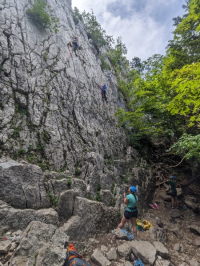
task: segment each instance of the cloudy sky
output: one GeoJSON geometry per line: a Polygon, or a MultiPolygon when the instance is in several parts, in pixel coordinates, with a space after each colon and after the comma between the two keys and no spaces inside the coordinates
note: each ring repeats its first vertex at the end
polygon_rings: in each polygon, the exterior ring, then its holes
{"type": "Polygon", "coordinates": [[[184,13],[182,6],[185,2],[185,0],[72,0],[73,7],[76,7],[81,11],[85,10],[89,13],[93,9],[98,21],[106,31],[108,35],[111,35],[115,38],[121,36],[128,50],[127,56],[129,60],[136,56],[144,60],[153,55],[154,54],[165,54],[165,49],[169,40],[173,38],[172,32],[174,30],[172,18],[183,15],[184,13]]]}

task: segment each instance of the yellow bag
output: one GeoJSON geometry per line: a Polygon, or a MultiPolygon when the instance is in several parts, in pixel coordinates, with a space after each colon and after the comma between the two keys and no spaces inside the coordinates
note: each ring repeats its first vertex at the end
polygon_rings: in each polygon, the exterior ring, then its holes
{"type": "Polygon", "coordinates": [[[145,230],[149,230],[152,226],[152,225],[149,221],[145,220],[142,220],[142,221],[138,219],[137,218],[136,223],[137,227],[142,228],[145,232],[145,230]]]}

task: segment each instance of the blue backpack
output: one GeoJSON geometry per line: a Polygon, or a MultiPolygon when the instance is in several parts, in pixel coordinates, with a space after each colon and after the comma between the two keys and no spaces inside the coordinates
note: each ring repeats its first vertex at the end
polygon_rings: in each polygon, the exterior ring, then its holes
{"type": "Polygon", "coordinates": [[[144,266],[143,262],[139,259],[138,258],[134,264],[134,266],[144,266]]]}

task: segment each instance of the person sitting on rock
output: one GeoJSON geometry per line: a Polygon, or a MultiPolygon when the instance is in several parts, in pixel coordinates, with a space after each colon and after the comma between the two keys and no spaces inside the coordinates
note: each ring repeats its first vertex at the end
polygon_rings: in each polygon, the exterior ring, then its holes
{"type": "Polygon", "coordinates": [[[67,242],[66,241],[64,246],[66,249],[68,245],[68,247],[67,254],[65,262],[63,266],[72,266],[70,265],[77,266],[90,266],[89,263],[88,263],[84,260],[83,256],[79,254],[73,244],[70,244],[67,242]]]}
{"type": "Polygon", "coordinates": [[[168,182],[169,186],[170,184],[171,190],[171,208],[174,209],[175,207],[178,208],[177,194],[176,185],[175,177],[172,175],[170,180],[168,182]]]}
{"type": "Polygon", "coordinates": [[[78,56],[77,51],[79,48],[78,37],[76,36],[72,36],[72,42],[70,42],[66,45],[68,45],[69,48],[69,46],[74,48],[74,53],[75,51],[76,56],[78,56]]]}
{"type": "Polygon", "coordinates": [[[138,196],[134,194],[138,191],[137,190],[136,187],[132,186],[128,189],[129,194],[126,197],[126,193],[124,193],[124,202],[127,206],[120,224],[119,224],[117,228],[123,228],[124,224],[130,220],[133,228],[134,239],[138,241],[137,236],[136,219],[138,216],[137,204],[138,200],[138,196]]]}

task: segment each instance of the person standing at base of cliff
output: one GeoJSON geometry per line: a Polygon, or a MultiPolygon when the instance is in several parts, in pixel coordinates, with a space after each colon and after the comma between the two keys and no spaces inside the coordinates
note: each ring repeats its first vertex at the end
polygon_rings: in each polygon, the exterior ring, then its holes
{"type": "Polygon", "coordinates": [[[173,208],[171,209],[178,208],[177,194],[176,185],[175,177],[172,175],[170,180],[168,182],[169,186],[170,184],[171,192],[171,206],[172,204],[171,208],[173,208]]]}
{"type": "Polygon", "coordinates": [[[101,84],[100,86],[102,97],[102,99],[104,103],[105,107],[107,107],[107,102],[106,91],[107,87],[105,82],[104,84],[101,84]]]}
{"type": "Polygon", "coordinates": [[[137,236],[136,219],[138,216],[137,201],[138,203],[138,196],[135,194],[137,191],[136,187],[132,186],[128,189],[129,194],[127,196],[125,192],[124,195],[124,202],[127,206],[126,210],[125,211],[122,219],[120,223],[117,228],[118,228],[122,229],[125,223],[129,221],[130,219],[133,229],[134,239],[137,240],[138,240],[137,236]]]}

